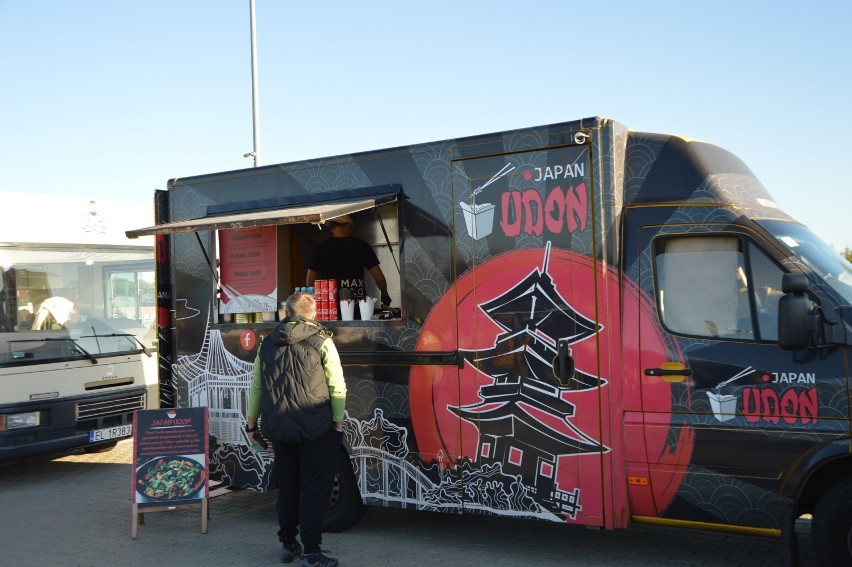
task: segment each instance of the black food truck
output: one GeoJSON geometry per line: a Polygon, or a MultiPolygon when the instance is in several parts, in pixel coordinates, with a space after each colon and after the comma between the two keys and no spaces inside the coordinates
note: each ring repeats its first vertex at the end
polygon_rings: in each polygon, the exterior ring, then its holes
{"type": "MultiPolygon", "coordinates": [[[[306,284],[306,263],[316,245],[325,238],[324,221],[348,214],[357,236],[370,244],[379,258],[394,305],[362,319],[342,320],[338,303],[324,312],[344,365],[348,391],[345,439],[326,527],[336,531],[357,522],[366,504],[455,513],[482,513],[616,529],[637,522],[733,531],[782,538],[792,563],[795,556],[795,519],[812,513],[813,541],[824,565],[852,565],[852,456],[850,452],[849,346],[852,339],[852,265],[782,210],[743,162],[718,146],[677,136],[633,131],[609,119],[595,118],[437,142],[169,180],[167,191],[156,191],[157,225],[127,232],[128,236],[156,235],[162,393],[180,407],[208,406],[211,436],[211,477],[235,486],[269,490],[272,452],[252,452],[243,427],[253,361],[260,341],[275,327],[279,303],[306,284]]],[[[368,276],[366,296],[380,295],[368,276]]]]}

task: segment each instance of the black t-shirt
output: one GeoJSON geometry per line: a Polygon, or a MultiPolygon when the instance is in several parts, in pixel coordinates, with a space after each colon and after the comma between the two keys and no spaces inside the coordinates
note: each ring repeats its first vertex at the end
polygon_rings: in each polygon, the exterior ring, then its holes
{"type": "Polygon", "coordinates": [[[318,279],[337,279],[338,295],[342,289],[350,289],[352,293],[352,298],[356,300],[366,297],[365,277],[364,271],[379,265],[379,261],[373,249],[365,242],[354,237],[332,237],[320,243],[314,252],[307,266],[310,269],[318,273],[318,279]]]}

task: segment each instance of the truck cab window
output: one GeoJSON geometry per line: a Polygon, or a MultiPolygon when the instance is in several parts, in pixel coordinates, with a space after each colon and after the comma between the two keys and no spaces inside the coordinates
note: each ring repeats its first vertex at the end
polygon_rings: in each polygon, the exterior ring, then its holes
{"type": "Polygon", "coordinates": [[[745,338],[753,335],[749,310],[747,277],[739,239],[735,237],[724,237],[685,236],[664,239],[657,244],[656,264],[658,303],[663,322],[672,332],[689,335],[725,338],[745,338]]]}
{"type": "Polygon", "coordinates": [[[781,283],[783,272],[781,268],[776,264],[761,250],[749,242],[748,252],[753,284],[755,311],[758,334],[755,338],[766,341],[777,341],[778,335],[778,302],[783,293],[781,289],[781,283]]]}
{"type": "Polygon", "coordinates": [[[740,238],[732,236],[684,236],[661,239],[656,246],[655,265],[658,303],[662,321],[671,332],[682,334],[727,339],[777,341],[777,306],[780,295],[782,270],[761,250],[749,242],[746,253],[740,238]]]}

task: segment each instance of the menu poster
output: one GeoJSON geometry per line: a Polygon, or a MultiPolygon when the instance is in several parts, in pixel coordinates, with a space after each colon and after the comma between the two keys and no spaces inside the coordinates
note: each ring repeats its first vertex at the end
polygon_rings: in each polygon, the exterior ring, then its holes
{"type": "Polygon", "coordinates": [[[133,502],[140,508],[184,505],[195,503],[209,496],[208,449],[207,407],[140,410],[134,414],[133,487],[133,502]]]}
{"type": "Polygon", "coordinates": [[[220,281],[221,279],[220,313],[243,313],[272,312],[277,309],[277,234],[275,225],[251,228],[223,230],[219,230],[220,281]]]}

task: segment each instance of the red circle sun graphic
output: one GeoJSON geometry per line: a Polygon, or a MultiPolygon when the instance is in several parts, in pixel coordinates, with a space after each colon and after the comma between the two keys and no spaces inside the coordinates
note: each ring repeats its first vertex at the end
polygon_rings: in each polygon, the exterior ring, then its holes
{"type": "MultiPolygon", "coordinates": [[[[539,442],[529,431],[547,432],[541,440],[559,439],[561,447],[580,447],[559,452],[555,462],[545,468],[561,491],[581,487],[585,494],[602,494],[601,459],[616,467],[615,459],[625,460],[626,435],[642,435],[648,463],[666,461],[667,479],[651,477],[655,506],[664,507],[672,498],[692,451],[692,433],[679,431],[675,446],[668,446],[669,427],[624,428],[620,422],[627,411],[666,414],[672,411],[672,384],[659,380],[642,380],[640,367],[683,358],[663,341],[651,301],[633,285],[620,285],[617,271],[597,264],[588,256],[549,247],[513,251],[495,256],[462,275],[436,304],[425,321],[415,350],[422,351],[458,351],[465,362],[461,368],[446,366],[419,366],[412,369],[410,381],[411,414],[421,460],[451,467],[459,460],[518,463],[522,457],[516,446],[527,446],[531,454],[539,442]],[[577,373],[591,381],[591,387],[561,388],[549,368],[559,338],[568,340],[577,373]],[[483,416],[515,413],[513,423],[534,421],[533,427],[510,432],[516,437],[513,447],[500,451],[496,438],[506,430],[483,416]],[[488,396],[495,390],[504,391],[514,384],[519,392],[528,387],[548,394],[547,400],[488,396]]],[[[583,503],[583,514],[603,513],[603,504],[588,496],[583,503]]]]}

